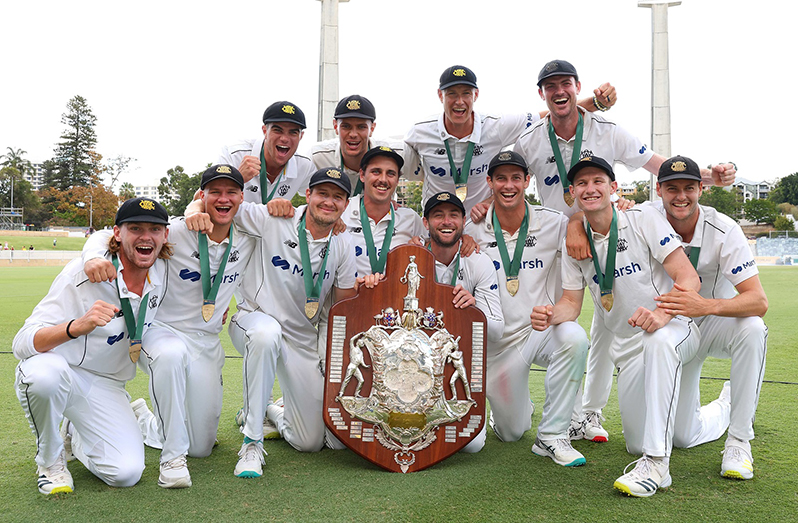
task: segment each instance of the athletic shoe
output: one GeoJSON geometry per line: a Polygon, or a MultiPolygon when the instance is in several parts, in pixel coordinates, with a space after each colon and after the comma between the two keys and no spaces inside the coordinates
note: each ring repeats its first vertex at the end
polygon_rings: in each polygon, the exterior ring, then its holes
{"type": "Polygon", "coordinates": [[[148,413],[151,413],[144,398],[139,398],[130,403],[132,409],[137,420],[142,416],[148,413]]]}
{"type": "Polygon", "coordinates": [[[753,459],[751,453],[750,443],[738,439],[728,435],[725,445],[725,449],[722,453],[723,457],[722,462],[721,475],[726,478],[745,480],[753,479],[753,459]]]}
{"type": "Polygon", "coordinates": [[[70,421],[66,418],[64,418],[60,427],[60,435],[63,440],[64,445],[65,459],[67,463],[75,459],[72,450],[72,425],[70,421]]]}
{"type": "Polygon", "coordinates": [[[263,448],[263,441],[245,441],[242,446],[238,454],[240,458],[234,470],[234,475],[241,478],[254,478],[262,476],[262,467],[265,463],[265,455],[267,455],[263,448]]]}
{"type": "Polygon", "coordinates": [[[551,458],[556,464],[568,467],[573,467],[585,465],[586,461],[583,455],[572,447],[570,440],[563,438],[543,441],[537,436],[535,442],[532,447],[532,452],[539,456],[551,458]]]}
{"type": "Polygon", "coordinates": [[[608,442],[608,432],[602,427],[601,423],[604,419],[602,415],[598,412],[587,411],[585,414],[585,419],[583,423],[583,434],[585,439],[595,442],[608,442]]]}
{"type": "Polygon", "coordinates": [[[569,429],[569,438],[571,441],[580,440],[584,438],[584,431],[583,422],[576,420],[572,418],[569,429]]]}
{"type": "Polygon", "coordinates": [[[46,495],[62,493],[69,493],[73,492],[74,488],[73,478],[67,468],[65,454],[62,450],[62,452],[51,466],[47,467],[38,466],[38,488],[39,492],[46,495]]]}
{"type": "Polygon", "coordinates": [[[187,465],[186,456],[184,455],[160,464],[160,475],[158,481],[159,486],[165,488],[185,488],[193,486],[187,465]]]}
{"type": "Polygon", "coordinates": [[[235,416],[235,422],[237,426],[243,428],[243,426],[245,422],[245,418],[243,410],[243,406],[237,413],[235,416]]]}
{"type": "Polygon", "coordinates": [[[500,441],[504,442],[504,441],[501,436],[498,432],[496,428],[493,413],[492,411],[489,416],[488,423],[491,429],[499,440],[500,441]]]}
{"type": "Polygon", "coordinates": [[[726,404],[730,406],[731,404],[731,398],[730,381],[725,381],[723,387],[718,398],[719,401],[726,404]]]}
{"type": "Polygon", "coordinates": [[[638,497],[649,497],[655,494],[659,488],[668,488],[672,483],[672,479],[669,473],[669,468],[668,463],[665,458],[653,458],[643,454],[643,457],[629,464],[624,470],[624,474],[614,482],[614,487],[629,496],[638,497]],[[631,472],[626,472],[632,464],[636,464],[634,468],[631,472]]]}
{"type": "MultiPolygon", "coordinates": [[[[281,436],[275,424],[265,415],[263,422],[263,440],[269,440],[280,439],[281,436]]],[[[243,432],[243,427],[245,422],[245,418],[242,407],[237,413],[235,417],[235,422],[240,428],[240,432],[243,432]]]]}

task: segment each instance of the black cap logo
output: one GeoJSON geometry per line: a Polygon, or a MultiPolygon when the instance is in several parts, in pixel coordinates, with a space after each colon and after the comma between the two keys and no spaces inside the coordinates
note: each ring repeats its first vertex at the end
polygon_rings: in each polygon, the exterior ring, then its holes
{"type": "Polygon", "coordinates": [[[545,68],[546,72],[551,72],[557,70],[559,67],[559,63],[555,61],[553,61],[548,64],[545,68]]]}
{"type": "Polygon", "coordinates": [[[511,159],[512,157],[511,153],[509,152],[504,152],[500,154],[498,158],[499,161],[507,161],[511,159]]]}
{"type": "Polygon", "coordinates": [[[675,172],[684,172],[687,168],[686,163],[682,161],[675,161],[671,166],[671,170],[675,172]]]}
{"type": "Polygon", "coordinates": [[[451,73],[455,76],[461,77],[466,76],[466,73],[464,69],[460,68],[456,69],[451,73]]]}
{"type": "Polygon", "coordinates": [[[350,110],[359,110],[361,107],[360,101],[354,99],[347,102],[346,107],[350,110]]]}
{"type": "Polygon", "coordinates": [[[141,200],[139,203],[140,207],[145,210],[151,211],[155,210],[155,204],[153,201],[149,200],[141,200]]]}
{"type": "Polygon", "coordinates": [[[337,179],[341,179],[341,175],[340,171],[334,169],[330,169],[326,171],[326,175],[331,178],[337,179]]]}
{"type": "Polygon", "coordinates": [[[450,197],[448,193],[442,193],[437,196],[437,200],[440,201],[447,201],[451,198],[450,197]]]}
{"type": "Polygon", "coordinates": [[[216,172],[222,174],[231,174],[232,172],[229,166],[225,165],[221,165],[216,168],[216,172]]]}
{"type": "Polygon", "coordinates": [[[291,105],[283,105],[281,109],[284,113],[289,114],[295,114],[296,112],[295,107],[291,105]]]}
{"type": "Polygon", "coordinates": [[[382,151],[389,152],[393,152],[393,150],[389,147],[385,146],[381,146],[378,148],[382,151]]]}
{"type": "Polygon", "coordinates": [[[592,157],[588,156],[585,157],[580,160],[581,161],[592,161],[592,157]]]}

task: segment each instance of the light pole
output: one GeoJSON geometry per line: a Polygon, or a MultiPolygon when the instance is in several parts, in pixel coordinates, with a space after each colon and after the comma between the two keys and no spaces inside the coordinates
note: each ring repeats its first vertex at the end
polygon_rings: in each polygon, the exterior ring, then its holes
{"type": "Polygon", "coordinates": [[[346,2],[350,0],[318,0],[322,3],[321,10],[321,27],[319,77],[319,102],[317,139],[320,141],[335,137],[332,124],[335,108],[339,98],[338,93],[338,6],[339,2],[346,2]]]}

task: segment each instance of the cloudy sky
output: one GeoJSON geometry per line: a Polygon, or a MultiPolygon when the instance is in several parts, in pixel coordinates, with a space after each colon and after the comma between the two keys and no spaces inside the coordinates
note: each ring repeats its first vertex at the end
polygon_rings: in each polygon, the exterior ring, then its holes
{"type": "MultiPolygon", "coordinates": [[[[217,3],[142,0],[131,3],[75,0],[0,3],[0,47],[4,52],[0,102],[0,151],[21,148],[34,163],[49,159],[63,129],[60,118],[71,96],[85,96],[97,117],[98,151],[107,159],[121,154],[138,160],[124,181],[155,184],[175,164],[193,173],[216,160],[221,145],[260,135],[261,113],[273,101],[288,99],[304,109],[309,125],[299,151],[307,150],[316,138],[320,5],[316,0],[255,0],[217,3]]],[[[353,0],[340,6],[340,96],[357,92],[371,99],[377,107],[377,137],[402,136],[415,121],[442,110],[435,91],[441,71],[452,64],[465,64],[476,72],[481,93],[475,109],[482,112],[526,112],[544,109],[535,84],[539,68],[550,59],[569,59],[579,70],[583,94],[608,79],[617,87],[621,101],[607,116],[650,143],[651,11],[630,0],[603,2],[572,0],[542,2],[530,0],[353,0]]],[[[782,1],[687,0],[669,10],[672,153],[691,156],[701,164],[732,160],[740,169],[739,175],[754,180],[772,180],[798,171],[798,160],[791,151],[792,117],[786,110],[796,97],[798,74],[794,61],[796,4],[782,1]]],[[[648,178],[641,171],[621,176],[621,181],[648,178]]]]}

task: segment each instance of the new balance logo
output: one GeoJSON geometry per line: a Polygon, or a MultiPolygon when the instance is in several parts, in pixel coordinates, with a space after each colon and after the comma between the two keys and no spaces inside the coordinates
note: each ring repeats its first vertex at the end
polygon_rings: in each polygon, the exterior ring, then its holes
{"type": "Polygon", "coordinates": [[[118,342],[123,340],[125,335],[124,332],[123,332],[116,336],[109,336],[107,339],[107,344],[109,345],[113,345],[118,342]]]}

